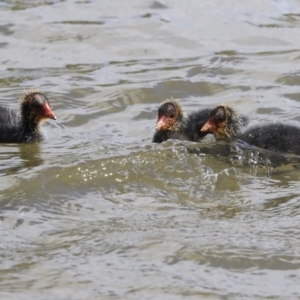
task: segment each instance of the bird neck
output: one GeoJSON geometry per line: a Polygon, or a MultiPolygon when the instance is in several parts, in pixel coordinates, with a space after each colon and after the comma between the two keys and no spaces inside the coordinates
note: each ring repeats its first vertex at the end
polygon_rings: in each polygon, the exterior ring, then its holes
{"type": "Polygon", "coordinates": [[[236,138],[236,137],[241,130],[242,126],[242,120],[240,116],[235,114],[228,120],[227,125],[225,130],[227,134],[226,134],[228,138],[236,138]]]}
{"type": "Polygon", "coordinates": [[[21,120],[23,128],[25,132],[38,132],[39,130],[39,122],[36,118],[32,113],[28,104],[26,103],[22,103],[21,110],[21,120]]]}
{"type": "Polygon", "coordinates": [[[173,125],[171,129],[171,131],[175,131],[179,132],[183,130],[184,124],[183,118],[181,117],[178,118],[180,119],[176,120],[176,121],[173,125]]]}

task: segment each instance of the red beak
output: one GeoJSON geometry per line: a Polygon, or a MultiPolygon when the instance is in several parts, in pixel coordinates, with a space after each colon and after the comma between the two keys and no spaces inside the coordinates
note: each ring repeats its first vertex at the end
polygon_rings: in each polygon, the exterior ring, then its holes
{"type": "Polygon", "coordinates": [[[47,119],[48,118],[55,120],[56,120],[56,117],[53,113],[52,111],[51,113],[47,115],[47,119]]]}
{"type": "Polygon", "coordinates": [[[45,111],[45,115],[46,117],[51,119],[56,120],[56,117],[52,111],[49,105],[46,103],[44,107],[45,111]]]}
{"type": "Polygon", "coordinates": [[[166,124],[166,119],[163,115],[158,121],[156,126],[156,130],[159,130],[163,128],[166,124]]]}

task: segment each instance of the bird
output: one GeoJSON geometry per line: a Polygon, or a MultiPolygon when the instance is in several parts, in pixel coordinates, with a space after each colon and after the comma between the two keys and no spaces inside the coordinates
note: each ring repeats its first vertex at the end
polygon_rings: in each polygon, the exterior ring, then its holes
{"type": "Polygon", "coordinates": [[[20,106],[20,112],[18,113],[12,109],[0,106],[0,143],[37,143],[43,141],[45,137],[39,125],[47,119],[57,120],[51,109],[49,101],[44,94],[36,90],[32,90],[23,94],[20,106]]]}
{"type": "Polygon", "coordinates": [[[190,141],[198,141],[204,137],[209,133],[207,132],[201,132],[200,129],[205,123],[208,117],[211,110],[210,108],[203,109],[193,112],[188,115],[185,114],[178,100],[172,98],[166,100],[162,102],[158,110],[158,116],[156,128],[156,131],[153,137],[153,143],[160,143],[169,139],[174,139],[190,141]]]}
{"type": "Polygon", "coordinates": [[[282,152],[300,155],[300,127],[296,125],[289,124],[285,124],[278,122],[273,123],[269,123],[258,125],[253,126],[242,133],[237,138],[249,144],[261,148],[270,150],[278,152],[282,152]]]}
{"type": "Polygon", "coordinates": [[[185,120],[186,116],[178,100],[171,98],[163,101],[158,109],[158,114],[155,134],[154,134],[152,142],[155,143],[160,143],[169,139],[188,140],[188,138],[185,132],[185,120]]]}
{"type": "Polygon", "coordinates": [[[245,128],[243,125],[243,116],[239,115],[233,108],[226,106],[217,106],[211,113],[206,123],[201,130],[203,132],[211,131],[216,139],[231,140],[240,140],[250,145],[260,148],[277,152],[291,153],[292,154],[300,155],[300,126],[289,124],[284,124],[279,122],[275,122],[252,125],[252,126],[245,128]]]}
{"type": "Polygon", "coordinates": [[[208,132],[212,133],[217,140],[226,140],[228,141],[236,138],[240,134],[244,131],[249,122],[248,117],[241,115],[233,108],[229,106],[221,105],[211,110],[211,111],[205,124],[201,127],[201,132],[205,133],[208,132]]]}

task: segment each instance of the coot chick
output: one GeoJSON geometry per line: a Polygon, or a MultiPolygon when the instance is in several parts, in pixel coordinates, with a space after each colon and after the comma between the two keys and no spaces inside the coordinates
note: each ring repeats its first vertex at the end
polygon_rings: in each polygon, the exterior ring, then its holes
{"type": "Polygon", "coordinates": [[[169,139],[189,140],[185,132],[185,115],[182,108],[177,100],[171,98],[166,100],[162,102],[158,110],[158,116],[155,135],[154,133],[152,142],[156,143],[160,143],[169,139]]]}
{"type": "Polygon", "coordinates": [[[239,114],[232,108],[228,106],[222,105],[212,110],[211,111],[206,122],[201,129],[201,132],[205,133],[209,132],[212,133],[217,140],[231,140],[237,138],[238,135],[242,133],[249,121],[247,117],[239,114]]]}
{"type": "Polygon", "coordinates": [[[279,152],[294,153],[292,154],[300,155],[300,127],[289,124],[275,123],[268,123],[270,124],[257,125],[251,127],[241,134],[237,138],[251,145],[262,148],[279,152]]]}
{"type": "Polygon", "coordinates": [[[178,101],[174,99],[168,99],[162,102],[158,110],[158,119],[155,133],[153,138],[153,142],[160,143],[169,139],[175,139],[193,141],[198,141],[210,132],[201,132],[200,130],[206,122],[211,111],[211,108],[207,108],[199,111],[190,113],[188,116],[185,115],[178,101]]]}
{"type": "Polygon", "coordinates": [[[212,132],[217,139],[223,139],[227,140],[238,139],[243,141],[250,145],[261,148],[278,152],[285,152],[300,155],[300,127],[289,124],[275,123],[256,125],[250,127],[244,130],[244,117],[239,115],[235,110],[229,107],[220,106],[212,111],[208,120],[201,130],[204,131],[208,130],[212,132]]]}
{"type": "Polygon", "coordinates": [[[21,101],[21,105],[20,114],[18,114],[14,111],[8,108],[2,107],[0,105],[0,143],[31,143],[40,142],[45,138],[40,128],[40,124],[48,118],[56,120],[56,118],[50,107],[49,101],[46,96],[41,93],[37,91],[31,91],[24,94],[21,101]]]}

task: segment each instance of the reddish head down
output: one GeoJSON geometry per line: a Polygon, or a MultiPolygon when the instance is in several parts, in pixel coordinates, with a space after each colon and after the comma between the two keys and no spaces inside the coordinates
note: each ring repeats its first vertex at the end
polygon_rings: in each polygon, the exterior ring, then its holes
{"type": "Polygon", "coordinates": [[[47,118],[51,119],[56,120],[56,117],[52,111],[50,105],[49,101],[44,94],[41,93],[36,91],[32,91],[26,94],[25,94],[22,100],[21,104],[21,108],[22,114],[24,118],[29,119],[37,123],[45,121],[47,118]]]}
{"type": "Polygon", "coordinates": [[[218,106],[218,107],[212,110],[209,116],[207,121],[203,126],[201,129],[202,132],[210,132],[215,134],[219,132],[218,131],[222,130],[222,127],[224,127],[224,125],[227,119],[226,112],[224,106],[218,106]]]}
{"type": "Polygon", "coordinates": [[[182,121],[183,117],[183,113],[181,108],[179,104],[176,100],[165,100],[161,105],[158,110],[158,118],[156,128],[156,130],[173,131],[175,131],[179,128],[177,128],[182,121]]]}
{"type": "Polygon", "coordinates": [[[236,137],[241,130],[243,126],[243,118],[232,108],[228,106],[219,106],[211,111],[207,121],[200,130],[203,132],[209,132],[214,134],[215,138],[220,139],[231,139],[236,137]]]}

